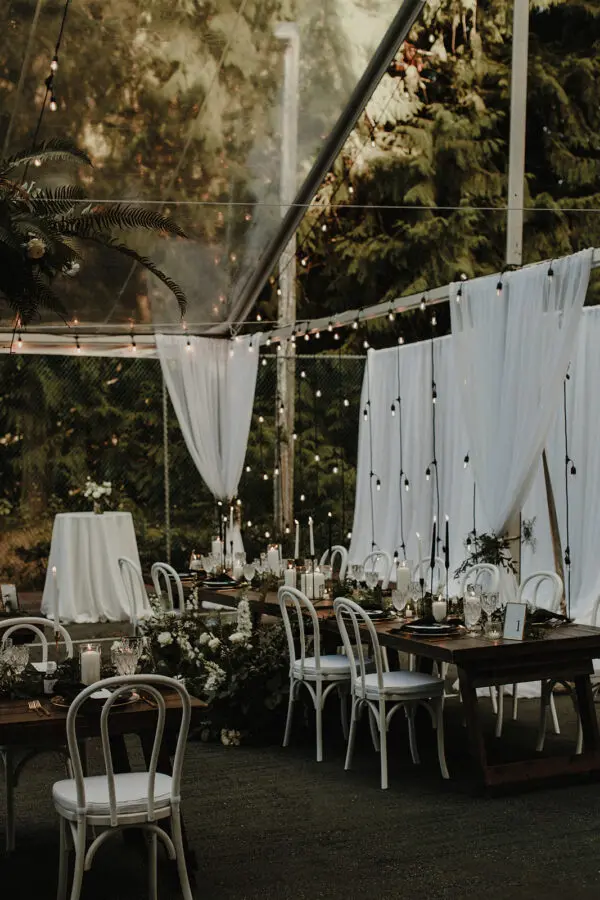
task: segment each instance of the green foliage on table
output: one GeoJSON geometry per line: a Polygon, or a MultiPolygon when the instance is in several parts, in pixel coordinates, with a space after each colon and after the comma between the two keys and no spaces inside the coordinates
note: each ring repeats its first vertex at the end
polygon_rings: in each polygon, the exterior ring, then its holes
{"type": "Polygon", "coordinates": [[[470,537],[464,546],[468,554],[455,571],[455,578],[459,578],[476,563],[490,563],[516,574],[516,569],[510,552],[508,540],[505,536],[499,536],[494,533],[488,533],[482,532],[470,537]]]}
{"type": "Polygon", "coordinates": [[[198,608],[190,607],[180,616],[165,615],[144,621],[140,627],[147,643],[141,661],[142,669],[184,679],[189,691],[209,703],[200,733],[202,739],[224,738],[224,742],[237,743],[241,739],[256,739],[268,737],[275,728],[279,734],[288,686],[289,657],[283,623],[254,625],[249,602],[241,599],[237,611],[230,614],[200,612],[198,608]]]}

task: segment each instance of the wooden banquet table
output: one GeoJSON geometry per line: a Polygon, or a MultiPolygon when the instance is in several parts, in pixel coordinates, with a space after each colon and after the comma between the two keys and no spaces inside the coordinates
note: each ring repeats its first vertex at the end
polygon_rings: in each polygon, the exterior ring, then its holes
{"type": "MultiPolygon", "coordinates": [[[[478,637],[462,636],[432,639],[398,632],[399,624],[396,619],[375,623],[381,645],[427,660],[453,664],[457,669],[471,756],[478,776],[486,787],[517,784],[568,774],[600,773],[600,736],[590,680],[594,670],[593,659],[600,656],[600,628],[581,625],[567,625],[549,629],[546,636],[531,640],[494,642],[478,637]],[[539,754],[530,759],[500,764],[489,764],[480,718],[477,693],[478,687],[495,686],[547,679],[574,682],[582,726],[584,747],[582,754],[566,756],[543,756],[539,754]]],[[[337,631],[337,621],[330,616],[323,620],[324,631],[337,631]]]]}
{"type": "MultiPolygon", "coordinates": [[[[54,706],[47,697],[41,700],[46,713],[28,709],[28,699],[0,699],[0,743],[6,753],[13,754],[22,749],[24,756],[31,747],[37,751],[64,750],[66,746],[66,727],[67,709],[54,706]]],[[[111,709],[109,730],[113,764],[115,773],[132,771],[124,739],[126,734],[135,734],[139,736],[146,764],[149,765],[156,728],[157,710],[151,703],[141,700],[111,709]]],[[[171,775],[172,769],[169,748],[170,738],[177,735],[181,718],[181,705],[178,695],[173,692],[165,692],[164,696],[166,707],[165,730],[159,753],[158,771],[171,775]]],[[[89,714],[79,713],[77,720],[77,738],[83,740],[100,736],[100,709],[89,714]]],[[[207,705],[204,701],[191,696],[191,727],[195,724],[207,705]]],[[[195,860],[188,847],[184,828],[184,847],[188,865],[195,869],[195,860]]]]}

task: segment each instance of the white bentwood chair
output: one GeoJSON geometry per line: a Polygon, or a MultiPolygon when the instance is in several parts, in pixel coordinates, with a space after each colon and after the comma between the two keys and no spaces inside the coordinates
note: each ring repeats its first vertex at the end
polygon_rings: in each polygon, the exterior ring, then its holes
{"type": "Polygon", "coordinates": [[[183,587],[180,576],[177,572],[170,564],[163,562],[155,562],[151,568],[151,578],[156,596],[162,601],[163,595],[161,580],[164,581],[169,611],[181,614],[185,608],[185,603],[183,587]],[[174,606],[173,584],[174,584],[177,592],[178,605],[176,610],[174,606]]]}
{"type": "MultiPolygon", "coordinates": [[[[334,545],[331,549],[331,553],[330,564],[333,570],[335,557],[339,556],[340,558],[339,581],[344,581],[348,565],[348,550],[342,545],[334,545]]],[[[320,565],[326,564],[329,554],[329,550],[325,550],[320,561],[320,565]]]]}
{"type": "Polygon", "coordinates": [[[351,668],[351,686],[352,710],[345,765],[346,771],[350,768],[353,752],[357,723],[363,708],[367,707],[371,725],[375,721],[379,737],[381,765],[381,789],[388,789],[387,754],[387,733],[391,719],[398,708],[404,708],[407,715],[411,755],[414,763],[419,763],[414,720],[416,709],[419,704],[426,707],[431,717],[433,726],[437,731],[437,746],[440,769],[444,779],[449,778],[444,751],[443,708],[443,681],[436,676],[418,672],[404,671],[385,671],[378,636],[372,621],[358,604],[348,598],[339,598],[334,601],[335,614],[347,656],[352,653],[352,645],[356,644],[358,666],[351,668]],[[369,638],[371,655],[375,662],[376,672],[368,673],[363,646],[365,635],[364,627],[369,638]],[[386,713],[387,702],[394,704],[386,713]],[[348,633],[350,624],[352,636],[348,633]]]}
{"type": "Polygon", "coordinates": [[[54,783],[52,795],[55,807],[60,817],[60,852],[57,900],[65,900],[67,894],[68,838],[69,828],[75,852],[74,872],[70,900],[79,900],[84,872],[90,869],[97,849],[110,837],[125,828],[136,827],[145,831],[149,837],[149,900],[157,900],[157,839],[163,841],[170,859],[176,859],[183,900],[193,900],[187,873],[183,847],[180,810],[181,796],[181,775],[191,712],[189,694],[181,681],[158,675],[134,675],[108,678],[86,688],[78,694],[69,708],[66,724],[67,740],[74,778],[54,783]],[[109,716],[116,700],[131,689],[142,690],[152,697],[157,706],[157,727],[148,771],[114,774],[109,734],[109,716]],[[99,718],[105,775],[84,777],[77,738],[77,714],[93,692],[104,689],[114,689],[104,704],[99,718]],[[181,701],[182,711],[173,765],[173,775],[157,772],[159,753],[164,734],[166,707],[159,687],[176,691],[181,701]],[[98,826],[104,830],[94,838],[86,852],[87,826],[98,826]],[[171,836],[155,823],[166,819],[171,819],[171,836]]]}
{"type": "MultiPolygon", "coordinates": [[[[430,590],[431,574],[431,561],[429,557],[417,561],[413,567],[412,576],[412,580],[418,582],[420,578],[421,566],[424,573],[425,590],[430,590]]],[[[441,585],[445,584],[445,562],[444,558],[435,556],[434,561],[434,591],[441,585]]]]}
{"type": "Polygon", "coordinates": [[[322,713],[326,699],[333,690],[337,689],[340,696],[341,719],[344,737],[348,738],[348,728],[346,698],[342,689],[350,684],[353,654],[349,656],[340,654],[322,655],[320,651],[320,636],[319,621],[313,604],[302,592],[292,587],[284,586],[278,590],[278,598],[287,639],[290,659],[289,675],[290,679],[288,709],[283,746],[288,746],[291,733],[293,714],[293,707],[301,685],[305,686],[310,694],[315,709],[316,721],[316,757],[319,762],[323,759],[322,724],[322,713]],[[292,627],[291,610],[294,610],[298,628],[298,642],[299,656],[292,627]],[[312,635],[307,635],[305,621],[306,614],[312,625],[312,635]],[[311,636],[313,640],[312,655],[308,655],[308,641],[311,636]]]}
{"type": "MultiPolygon", "coordinates": [[[[65,644],[66,658],[72,658],[73,654],[72,640],[66,628],[58,623],[56,627],[52,621],[42,617],[13,617],[0,623],[1,634],[0,647],[2,649],[13,633],[24,630],[31,632],[34,637],[38,639],[41,646],[41,662],[32,662],[33,667],[42,674],[46,672],[48,659],[48,640],[44,631],[51,629],[60,635],[65,644]]],[[[15,850],[14,791],[18,784],[20,774],[26,764],[43,750],[33,746],[25,748],[19,759],[17,759],[14,747],[0,744],[0,757],[3,763],[6,804],[6,850],[8,854],[15,850]]]]}
{"type": "Polygon", "coordinates": [[[142,601],[149,605],[144,581],[141,570],[134,561],[126,557],[119,557],[118,562],[122,580],[129,604],[130,618],[133,627],[134,635],[138,630],[138,617],[136,607],[136,592],[139,591],[141,595],[142,601]]]}
{"type": "Polygon", "coordinates": [[[370,566],[371,571],[376,571],[380,560],[384,561],[382,580],[382,589],[385,590],[389,587],[389,582],[392,565],[392,559],[389,553],[384,550],[374,550],[365,557],[363,564],[363,568],[365,573],[370,566]]]}

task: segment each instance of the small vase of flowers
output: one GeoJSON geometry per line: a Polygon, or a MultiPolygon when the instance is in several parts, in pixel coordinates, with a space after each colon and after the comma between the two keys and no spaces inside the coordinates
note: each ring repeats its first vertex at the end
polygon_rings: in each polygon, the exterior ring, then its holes
{"type": "Polygon", "coordinates": [[[110,481],[106,481],[101,483],[97,483],[88,478],[86,481],[84,491],[84,498],[93,500],[93,513],[100,514],[110,508],[110,499],[112,492],[112,485],[110,481]]]}

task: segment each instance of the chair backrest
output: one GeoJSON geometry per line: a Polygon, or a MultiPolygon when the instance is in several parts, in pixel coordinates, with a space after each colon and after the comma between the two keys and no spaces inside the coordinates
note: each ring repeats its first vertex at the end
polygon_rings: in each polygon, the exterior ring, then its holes
{"type": "Polygon", "coordinates": [[[465,571],[461,579],[461,596],[464,596],[465,590],[469,584],[475,585],[480,584],[485,587],[489,593],[495,593],[499,591],[500,587],[500,571],[497,565],[483,562],[475,564],[465,571]]]}
{"type": "Polygon", "coordinates": [[[48,641],[44,630],[49,629],[61,635],[64,642],[67,658],[73,658],[73,645],[71,637],[65,627],[59,624],[55,625],[52,621],[42,617],[16,617],[0,621],[2,633],[0,640],[0,648],[5,645],[11,634],[17,631],[24,630],[29,631],[37,637],[41,645],[42,657],[42,663],[46,664],[48,660],[48,641]]]}
{"type": "Polygon", "coordinates": [[[522,581],[519,587],[517,596],[518,602],[528,602],[537,607],[541,605],[545,608],[553,612],[559,612],[561,599],[563,594],[563,581],[557,573],[549,571],[540,571],[529,575],[522,581]],[[529,584],[533,584],[533,592],[531,598],[526,598],[526,593],[525,589],[529,584]],[[545,599],[540,601],[538,596],[540,588],[544,587],[545,599]],[[548,589],[551,593],[548,599],[548,589]]]}
{"type": "Polygon", "coordinates": [[[352,692],[359,692],[362,697],[366,697],[366,689],[365,680],[367,673],[367,660],[375,662],[378,684],[378,688],[382,691],[384,666],[378,636],[372,621],[362,607],[354,601],[347,598],[337,598],[334,602],[334,609],[337,623],[343,642],[345,653],[349,660],[356,659],[359,666],[351,666],[352,692]],[[366,627],[369,638],[367,650],[369,656],[365,656],[365,633],[359,629],[361,625],[366,627]]]}
{"type": "Polygon", "coordinates": [[[183,682],[161,675],[146,674],[142,675],[118,676],[104,679],[82,690],[75,698],[69,708],[66,721],[67,741],[76,785],[78,818],[86,814],[86,799],[84,778],[77,735],[76,719],[81,706],[95,692],[104,689],[115,689],[104,703],[100,717],[100,729],[103,757],[108,784],[110,821],[114,828],[118,823],[112,752],[109,736],[109,715],[117,699],[132,689],[150,694],[157,704],[157,724],[148,773],[148,804],[147,821],[154,821],[154,790],[160,747],[163,740],[166,715],[166,703],[158,687],[168,688],[178,694],[182,704],[182,714],[174,758],[171,788],[171,802],[175,807],[180,801],[180,788],[182,767],[191,714],[190,698],[183,682]]]}
{"type": "Polygon", "coordinates": [[[141,592],[142,603],[144,598],[147,600],[146,589],[141,571],[134,561],[126,557],[119,557],[118,562],[123,583],[130,607],[130,619],[135,631],[138,625],[138,618],[136,608],[136,589],[141,592]]]}
{"type": "Polygon", "coordinates": [[[598,627],[598,615],[600,611],[600,595],[598,595],[595,600],[592,609],[590,620],[590,624],[594,627],[598,627]]]}
{"type": "Polygon", "coordinates": [[[185,604],[183,586],[179,575],[175,569],[167,563],[161,562],[155,562],[151,568],[151,577],[156,595],[162,600],[161,577],[165,583],[169,609],[174,610],[172,583],[174,583],[177,589],[178,601],[178,608],[180,612],[184,610],[185,604]]]}
{"type": "MultiPolygon", "coordinates": [[[[340,562],[339,579],[344,581],[348,565],[348,550],[342,545],[334,545],[331,549],[331,556],[330,563],[333,574],[334,560],[338,555],[340,558],[340,562]]],[[[322,555],[320,562],[320,566],[325,564],[329,555],[329,550],[326,550],[322,555]]]]}
{"type": "Polygon", "coordinates": [[[384,550],[374,550],[366,556],[363,563],[363,567],[365,572],[370,565],[371,570],[375,571],[377,569],[379,560],[383,560],[384,562],[382,581],[382,587],[384,590],[388,588],[391,569],[392,567],[392,560],[390,554],[384,550]]]}
{"type": "MultiPolygon", "coordinates": [[[[431,561],[429,556],[416,562],[413,568],[412,577],[412,581],[419,581],[420,578],[421,564],[423,568],[425,584],[429,585],[431,577],[431,561]]],[[[441,557],[435,557],[434,562],[434,583],[436,579],[438,584],[443,582],[445,578],[445,560],[441,557]]],[[[436,585],[434,584],[434,590],[436,585]]]]}
{"type": "Polygon", "coordinates": [[[306,613],[311,620],[313,632],[313,652],[309,655],[314,656],[316,671],[320,669],[320,633],[318,617],[314,606],[304,593],[297,589],[289,586],[281,586],[278,592],[278,598],[287,639],[290,659],[290,675],[295,661],[300,661],[300,677],[304,678],[304,667],[307,650],[308,637],[306,631],[306,613]],[[291,610],[294,611],[299,631],[298,654],[292,628],[291,610]]]}

